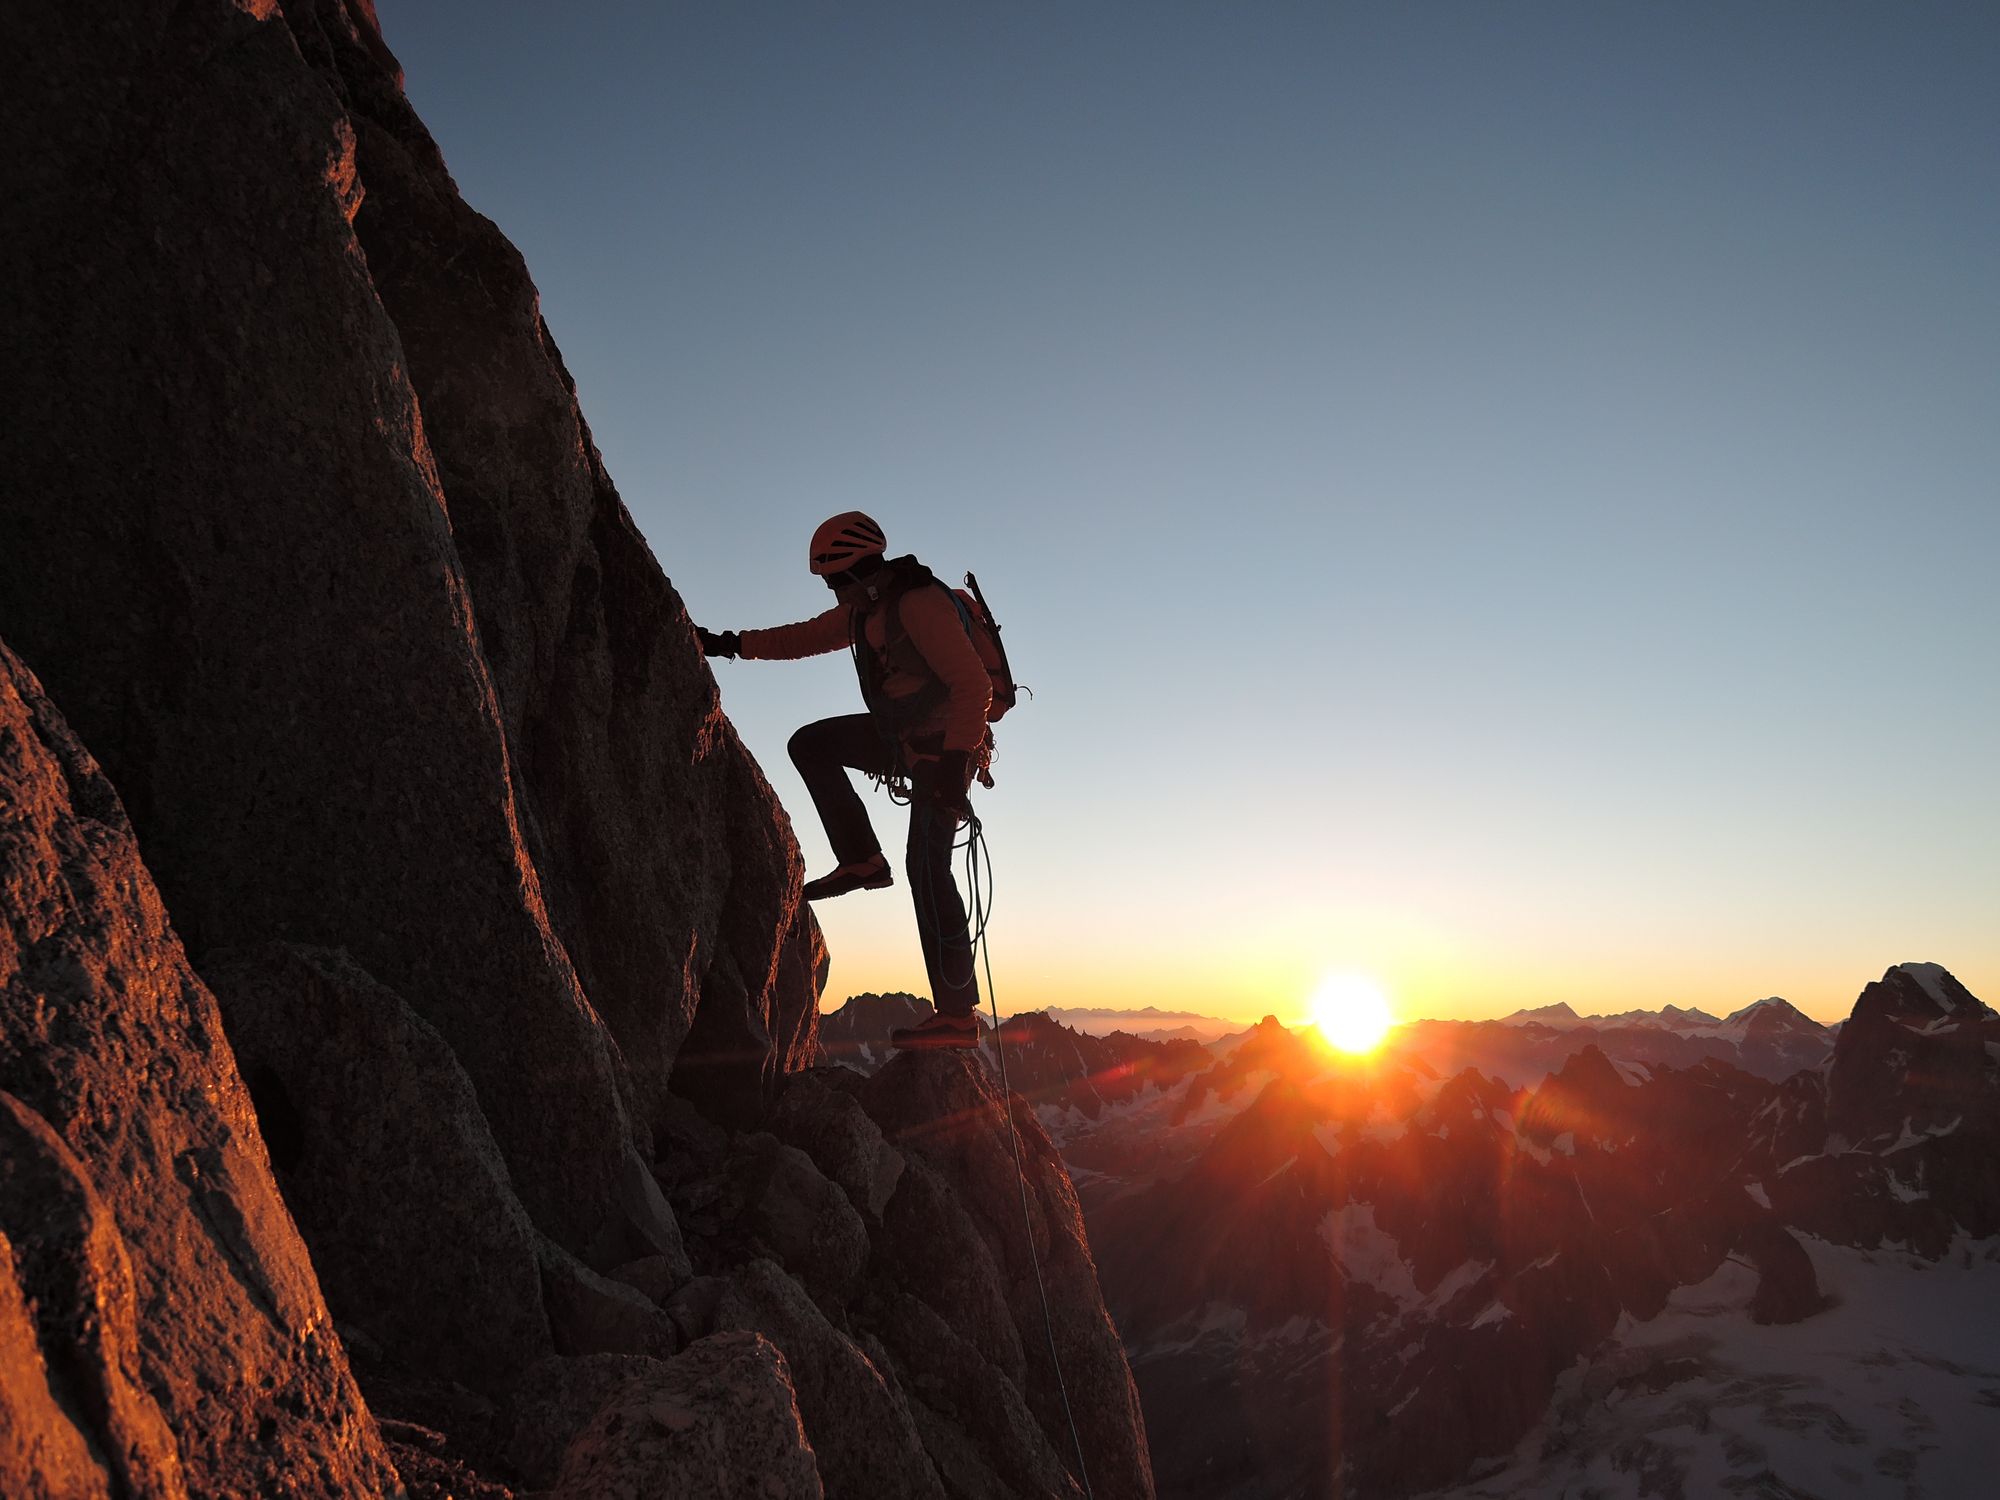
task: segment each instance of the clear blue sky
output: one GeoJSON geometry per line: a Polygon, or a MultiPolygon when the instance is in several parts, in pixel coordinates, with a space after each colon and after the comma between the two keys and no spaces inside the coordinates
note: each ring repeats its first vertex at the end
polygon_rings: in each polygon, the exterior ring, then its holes
{"type": "MultiPolygon", "coordinates": [[[[703,3],[582,6],[379,0],[384,31],[464,193],[523,249],[613,478],[699,622],[720,630],[803,618],[826,602],[803,557],[820,518],[859,505],[942,573],[978,569],[1035,699],[1001,726],[1000,788],[984,800],[999,884],[992,934],[1001,1005],[1159,1003],[1227,1015],[1294,1014],[1322,970],[1373,973],[1406,1013],[1483,1015],[1530,1003],[1738,1005],[1773,992],[1829,1017],[1893,961],[1935,959],[2000,1003],[2000,13],[1986,4],[703,3]]],[[[717,664],[726,705],[791,809],[813,868],[828,854],[783,747],[797,723],[858,706],[847,662],[717,664]]],[[[827,906],[832,1002],[857,989],[924,987],[903,889],[827,906]]]]}

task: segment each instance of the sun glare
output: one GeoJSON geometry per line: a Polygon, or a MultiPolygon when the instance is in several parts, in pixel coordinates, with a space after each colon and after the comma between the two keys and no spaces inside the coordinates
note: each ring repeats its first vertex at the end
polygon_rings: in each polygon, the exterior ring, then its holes
{"type": "Polygon", "coordinates": [[[1395,1022],[1389,1003],[1380,986],[1362,975],[1338,974],[1325,977],[1311,999],[1311,1018],[1328,1043],[1340,1051],[1356,1054],[1371,1052],[1379,1046],[1395,1022]]]}

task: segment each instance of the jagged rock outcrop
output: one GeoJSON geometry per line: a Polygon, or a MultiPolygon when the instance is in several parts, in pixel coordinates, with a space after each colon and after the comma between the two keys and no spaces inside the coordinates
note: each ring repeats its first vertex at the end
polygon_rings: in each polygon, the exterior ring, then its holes
{"type": "Polygon", "coordinates": [[[187,964],[112,788],[17,658],[0,644],[0,1493],[12,1495],[355,1496],[393,1493],[397,1478],[351,1378],[305,1250],[279,1195],[213,999],[187,964]]]}
{"type": "Polygon", "coordinates": [[[1192,1074],[1208,1069],[1214,1060],[1200,1044],[1187,1040],[1155,1041],[1118,1031],[1101,1037],[1080,1032],[1036,1010],[1007,1017],[985,1046],[990,1053],[1002,1046],[1008,1084],[1035,1105],[1054,1111],[1072,1111],[1085,1119],[1098,1119],[1107,1107],[1128,1103],[1145,1091],[1170,1089],[1192,1074]]]}
{"type": "Polygon", "coordinates": [[[798,1382],[800,1408],[830,1496],[1074,1496],[1084,1463],[1095,1494],[1134,1497],[1153,1494],[1144,1428],[1122,1349],[1105,1310],[1070,1179],[1024,1100],[1013,1097],[1027,1195],[1016,1175],[1000,1093],[976,1056],[902,1056],[869,1078],[837,1067],[790,1077],[771,1119],[790,1144],[755,1135],[730,1137],[690,1118],[673,1123],[663,1178],[689,1235],[688,1250],[700,1276],[669,1298],[665,1309],[690,1336],[745,1329],[768,1336],[784,1353],[798,1382]],[[819,1175],[817,1190],[795,1181],[783,1198],[813,1208],[819,1244],[768,1217],[768,1190],[780,1173],[789,1180],[819,1175]],[[873,1446],[857,1446],[851,1430],[861,1421],[873,1446]],[[860,1263],[841,1247],[859,1231],[860,1263]],[[817,1264],[831,1253],[842,1275],[817,1264]],[[1052,1332],[1063,1385],[1049,1352],[1052,1332]]]}
{"type": "Polygon", "coordinates": [[[1786,1116],[1773,1112],[1758,1152],[1771,1202],[1788,1220],[1836,1242],[1860,1246],[1901,1245],[1935,1260],[1961,1232],[1980,1238],[2000,1232],[2000,1017],[1937,964],[1903,964],[1867,986],[1842,1027],[1821,1089],[1791,1101],[1800,1128],[1779,1129],[1786,1116]]]}
{"type": "Polygon", "coordinates": [[[889,1036],[893,1030],[918,1024],[934,1012],[930,1001],[902,992],[879,994],[870,992],[851,996],[836,1009],[823,1014],[819,1020],[818,1039],[820,1060],[869,1072],[884,1064],[894,1055],[889,1036]]]}
{"type": "MultiPolygon", "coordinates": [[[[1104,1304],[1073,1185],[1033,1112],[1016,1094],[1003,1098],[978,1064],[964,1057],[904,1055],[875,1074],[861,1091],[861,1102],[892,1144],[939,1173],[991,1252],[1005,1304],[1025,1355],[1026,1401],[1067,1468],[1080,1445],[1094,1493],[1107,1497],[1149,1496],[1154,1492],[1144,1424],[1122,1346],[1104,1304]],[[1009,1115],[1026,1185],[1026,1207],[1009,1137],[1009,1115]]],[[[909,1290],[949,1320],[950,1312],[923,1281],[909,1290]]]]}

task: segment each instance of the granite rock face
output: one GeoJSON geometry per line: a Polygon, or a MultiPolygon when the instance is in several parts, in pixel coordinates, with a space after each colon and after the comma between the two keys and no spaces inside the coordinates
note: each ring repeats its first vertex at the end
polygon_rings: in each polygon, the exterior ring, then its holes
{"type": "Polygon", "coordinates": [[[811,1053],[821,944],[809,910],[798,900],[799,855],[771,792],[723,716],[684,609],[607,478],[521,256],[496,227],[462,200],[434,142],[411,108],[365,11],[322,2],[285,7],[306,58],[345,107],[364,195],[353,222],[378,298],[396,328],[470,592],[480,645],[510,747],[514,794],[550,921],[595,1008],[610,1026],[644,1096],[656,1094],[677,1067],[684,1085],[728,1106],[811,1053]]]}
{"type": "Polygon", "coordinates": [[[210,951],[279,941],[340,948],[436,1026],[473,1082],[522,1200],[542,1231],[588,1257],[618,1233],[615,1176],[636,1131],[623,1103],[618,1056],[549,924],[510,778],[510,752],[401,338],[378,298],[351,222],[363,198],[352,123],[280,14],[199,0],[88,12],[53,6],[15,15],[16,46],[38,60],[10,94],[5,283],[36,290],[18,309],[0,457],[21,499],[0,511],[0,631],[33,666],[126,802],[145,857],[197,969],[210,951]]]}
{"type": "Polygon", "coordinates": [[[111,787],[17,657],[0,645],[0,1037],[0,1398],[0,1491],[12,1495],[368,1495],[394,1492],[396,1476],[353,1382],[304,1247],[281,1200],[214,1001],[187,963],[111,787]]]}
{"type": "Polygon", "coordinates": [[[1028,1245],[1041,1254],[1063,1366],[1098,1494],[1150,1495],[1143,1429],[1096,1284],[1069,1180],[1038,1130],[963,1059],[792,1086],[814,1059],[823,955],[786,816],[727,721],[679,600],[606,478],[519,255],[459,194],[408,101],[368,0],[139,0],[113,9],[19,8],[0,54],[3,306],[0,632],[41,674],[47,698],[8,656],[0,746],[9,904],[0,955],[0,1491],[57,1494],[395,1494],[394,1454],[409,1455],[412,1490],[522,1483],[558,1494],[1073,1495],[1081,1462],[1053,1381],[1028,1245]],[[1022,1128],[1029,1224],[1000,1128],[1022,1128]]]}
{"type": "Polygon", "coordinates": [[[408,107],[367,5],[302,1],[278,13],[200,0],[87,13],[56,6],[14,17],[12,54],[36,59],[6,93],[8,219],[0,277],[13,291],[1,456],[17,499],[0,512],[0,621],[116,784],[192,958],[275,941],[339,949],[436,1028],[472,1082],[517,1194],[539,1230],[592,1265],[626,1256],[628,1157],[645,1151],[651,1102],[680,1065],[688,1083],[738,1107],[811,1051],[820,940],[797,898],[798,858],[784,816],[722,715],[679,602],[604,476],[516,253],[463,203],[408,107]]]}

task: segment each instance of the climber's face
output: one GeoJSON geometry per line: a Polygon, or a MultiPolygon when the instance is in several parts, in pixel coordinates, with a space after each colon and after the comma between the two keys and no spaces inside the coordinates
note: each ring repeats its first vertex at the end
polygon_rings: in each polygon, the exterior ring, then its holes
{"type": "Polygon", "coordinates": [[[865,603],[870,599],[869,582],[882,566],[882,558],[878,555],[858,559],[853,566],[840,572],[823,575],[825,581],[841,603],[850,607],[865,603]]]}

